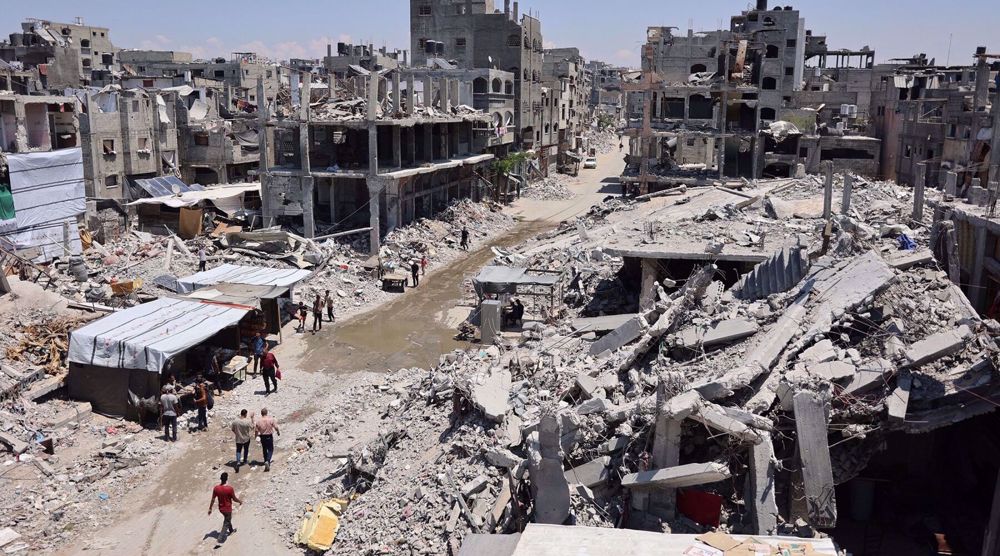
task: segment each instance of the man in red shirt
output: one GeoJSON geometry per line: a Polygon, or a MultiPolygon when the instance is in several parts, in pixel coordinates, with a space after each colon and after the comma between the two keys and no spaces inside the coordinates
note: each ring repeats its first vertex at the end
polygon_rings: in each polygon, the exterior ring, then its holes
{"type": "Polygon", "coordinates": [[[207,515],[211,515],[216,499],[218,499],[218,505],[219,511],[224,517],[222,529],[218,537],[220,543],[225,542],[229,534],[233,533],[237,530],[233,529],[231,518],[233,500],[242,505],[242,502],[236,494],[232,486],[227,484],[228,478],[228,472],[223,472],[220,477],[221,483],[214,487],[212,497],[207,515]]]}
{"type": "Polygon", "coordinates": [[[266,394],[270,394],[271,390],[272,383],[275,394],[277,391],[277,385],[276,372],[280,367],[274,355],[270,350],[270,346],[265,345],[261,364],[262,368],[262,372],[266,394]]]}

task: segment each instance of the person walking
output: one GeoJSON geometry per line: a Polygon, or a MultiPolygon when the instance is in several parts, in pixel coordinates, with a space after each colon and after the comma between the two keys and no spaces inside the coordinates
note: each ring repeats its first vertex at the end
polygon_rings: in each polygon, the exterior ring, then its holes
{"type": "Polygon", "coordinates": [[[253,373],[256,374],[262,357],[264,353],[264,349],[266,342],[260,332],[256,332],[250,343],[253,359],[253,373]]]}
{"type": "Polygon", "coordinates": [[[307,310],[306,306],[303,301],[300,301],[298,309],[299,326],[298,330],[304,333],[305,321],[306,323],[307,310]]]}
{"type": "Polygon", "coordinates": [[[312,333],[315,334],[318,330],[322,331],[323,307],[323,302],[318,292],[315,297],[312,309],[313,315],[313,322],[312,333]]]}
{"type": "Polygon", "coordinates": [[[268,415],[268,410],[264,407],[261,411],[261,418],[254,423],[255,432],[256,436],[260,438],[265,466],[264,471],[269,472],[274,449],[273,437],[274,433],[280,436],[280,431],[274,418],[268,415]]]}
{"type": "Polygon", "coordinates": [[[330,293],[330,290],[326,290],[324,303],[326,308],[327,314],[327,318],[330,323],[333,323],[335,319],[334,308],[334,301],[330,293]]]}
{"type": "Polygon", "coordinates": [[[469,233],[467,227],[463,226],[461,233],[461,241],[460,246],[462,249],[467,251],[469,248],[469,233]]]}
{"type": "Polygon", "coordinates": [[[385,273],[385,269],[383,261],[380,255],[377,258],[377,280],[380,281],[384,278],[385,273]]]}
{"type": "Polygon", "coordinates": [[[204,245],[200,246],[198,251],[199,263],[199,271],[203,273],[206,269],[207,261],[207,256],[206,251],[204,245]]]}
{"type": "Polygon", "coordinates": [[[248,409],[242,409],[239,418],[235,419],[231,425],[231,429],[234,434],[234,438],[236,445],[235,473],[239,473],[241,465],[248,464],[248,455],[250,442],[253,438],[254,422],[248,415],[248,409]]]}
{"type": "Polygon", "coordinates": [[[217,499],[218,501],[218,508],[224,519],[222,527],[218,537],[218,542],[223,544],[230,534],[237,532],[232,523],[232,502],[235,501],[242,506],[242,502],[236,494],[232,486],[228,485],[228,472],[223,472],[220,477],[220,484],[213,487],[212,497],[208,511],[208,515],[210,516],[217,499]]]}
{"type": "Polygon", "coordinates": [[[197,430],[205,430],[208,426],[207,416],[208,404],[208,387],[203,377],[199,376],[196,379],[195,393],[196,395],[195,403],[197,410],[197,430]]]}
{"type": "Polygon", "coordinates": [[[412,282],[412,287],[417,287],[419,284],[419,266],[416,260],[412,260],[410,267],[412,282]]]}
{"type": "Polygon", "coordinates": [[[271,389],[270,384],[273,384],[273,388],[275,393],[277,392],[277,384],[276,373],[281,369],[274,355],[270,350],[270,346],[265,345],[264,352],[262,359],[262,372],[265,388],[265,394],[271,394],[271,389]]]}
{"type": "Polygon", "coordinates": [[[168,383],[163,389],[163,393],[160,398],[161,416],[161,420],[164,432],[164,437],[166,441],[177,441],[177,409],[179,405],[179,399],[174,393],[174,386],[168,383]]]}
{"type": "Polygon", "coordinates": [[[421,258],[420,263],[421,271],[421,275],[424,276],[426,275],[426,269],[428,265],[428,260],[426,254],[424,254],[421,258]]]}

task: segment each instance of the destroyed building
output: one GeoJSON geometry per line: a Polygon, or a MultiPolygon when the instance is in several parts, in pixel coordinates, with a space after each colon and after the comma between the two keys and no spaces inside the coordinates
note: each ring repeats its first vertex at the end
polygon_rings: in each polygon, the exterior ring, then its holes
{"type": "MultiPolygon", "coordinates": [[[[458,98],[457,81],[425,75],[418,100],[412,73],[408,75],[405,90],[398,70],[386,79],[374,73],[356,79],[357,88],[341,89],[335,79],[328,82],[322,101],[290,107],[290,117],[280,118],[269,110],[260,110],[261,125],[268,129],[259,169],[262,183],[263,216],[266,223],[293,219],[307,237],[317,236],[317,229],[370,226],[370,249],[377,251],[383,233],[440,211],[454,198],[481,198],[485,167],[495,156],[482,152],[483,142],[477,144],[476,123],[489,121],[489,116],[470,107],[455,104],[452,99],[458,98]]],[[[301,91],[302,99],[312,99],[311,82],[306,78],[301,91]]]]}
{"type": "Polygon", "coordinates": [[[514,91],[515,105],[514,122],[515,144],[526,151],[543,143],[541,117],[543,108],[542,97],[543,43],[540,20],[529,15],[519,14],[518,3],[505,0],[503,11],[495,9],[493,0],[467,0],[460,2],[449,0],[410,0],[411,59],[414,67],[425,66],[430,58],[442,58],[462,68],[479,68],[498,69],[515,74],[514,91]]]}
{"type": "Polygon", "coordinates": [[[376,50],[372,44],[360,45],[338,42],[336,46],[336,56],[333,52],[333,45],[327,45],[327,54],[322,61],[322,68],[326,74],[341,79],[371,71],[379,72],[407,66],[408,62],[407,52],[403,50],[388,51],[384,46],[376,50]]]}
{"type": "Polygon", "coordinates": [[[21,24],[22,32],[10,34],[8,40],[0,43],[0,60],[19,63],[23,69],[36,71],[42,89],[57,90],[87,86],[102,75],[116,71],[119,67],[118,50],[111,42],[109,28],[84,25],[82,18],[78,18],[72,23],[60,23],[31,18],[21,24]]]}
{"type": "Polygon", "coordinates": [[[989,181],[989,169],[1000,162],[994,143],[997,112],[992,107],[994,76],[1000,70],[999,55],[986,53],[986,47],[979,47],[975,53],[976,65],[943,67],[930,64],[926,58],[918,56],[897,64],[893,72],[881,78],[881,85],[873,99],[875,127],[885,146],[882,162],[882,176],[904,184],[915,185],[920,167],[926,168],[925,183],[930,187],[945,187],[950,172],[956,173],[959,187],[969,186],[975,177],[984,185],[989,181]]]}
{"type": "Polygon", "coordinates": [[[540,151],[539,160],[547,159],[549,164],[539,164],[543,168],[547,166],[552,170],[558,167],[577,164],[582,161],[585,146],[583,138],[584,130],[589,129],[591,113],[589,107],[590,84],[592,76],[577,48],[545,49],[543,63],[543,85],[549,90],[549,95],[545,100],[551,104],[552,110],[542,113],[551,116],[542,120],[543,133],[550,136],[554,135],[555,148],[540,151]]]}
{"type": "Polygon", "coordinates": [[[269,98],[274,96],[283,82],[287,82],[287,78],[281,66],[252,52],[233,52],[229,59],[221,57],[210,60],[193,60],[190,53],[169,51],[127,50],[120,53],[123,77],[137,76],[149,79],[167,77],[183,77],[183,82],[198,85],[197,79],[209,79],[221,82],[223,88],[232,86],[234,97],[252,103],[257,103],[257,85],[262,84],[269,98]]]}
{"type": "Polygon", "coordinates": [[[244,109],[239,109],[239,100],[234,97],[232,88],[198,88],[183,87],[171,91],[176,97],[176,120],[178,140],[178,156],[176,163],[183,182],[206,185],[248,182],[258,167],[260,158],[257,115],[255,107],[244,103],[244,109]]]}
{"type": "Polygon", "coordinates": [[[114,86],[96,91],[89,89],[75,91],[83,107],[80,117],[80,128],[84,162],[87,197],[91,199],[112,199],[123,201],[149,195],[142,190],[139,180],[173,174],[176,168],[178,148],[176,118],[173,113],[173,94],[152,93],[142,89],[123,90],[114,86]]]}
{"type": "Polygon", "coordinates": [[[591,76],[590,91],[588,102],[590,109],[596,114],[605,114],[611,117],[616,122],[624,117],[624,96],[622,89],[623,75],[631,71],[628,67],[615,67],[607,63],[595,60],[587,61],[586,67],[591,76]]]}

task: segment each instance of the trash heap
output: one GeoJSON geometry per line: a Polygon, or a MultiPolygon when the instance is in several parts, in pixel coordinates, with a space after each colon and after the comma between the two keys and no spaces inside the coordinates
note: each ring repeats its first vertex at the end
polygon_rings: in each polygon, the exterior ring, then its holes
{"type": "Polygon", "coordinates": [[[998,323],[977,317],[959,288],[938,268],[928,249],[930,237],[926,224],[909,227],[907,193],[897,185],[855,178],[850,212],[834,208],[828,229],[811,211],[822,185],[810,179],[753,182],[741,191],[710,188],[628,206],[629,210],[597,211],[502,257],[530,267],[572,264],[574,280],[617,270],[621,287],[566,289],[568,304],[549,322],[534,321],[531,310],[519,335],[506,334],[495,345],[446,354],[435,369],[388,376],[394,395],[385,406],[377,440],[356,445],[330,465],[337,478],[315,495],[355,498],[344,512],[336,547],[350,553],[454,553],[465,534],[520,532],[527,522],[633,528],[676,533],[730,532],[736,534],[815,536],[837,524],[835,487],[859,475],[892,431],[926,432],[994,409],[998,323]],[[760,257],[736,278],[727,278],[723,258],[689,264],[683,275],[630,278],[627,259],[641,248],[664,261],[695,253],[726,254],[731,248],[760,257]],[[649,232],[651,220],[687,232],[697,249],[649,232]],[[770,239],[743,244],[741,233],[759,226],[770,239]],[[627,307],[600,298],[630,296],[634,313],[617,312],[627,307]],[[777,201],[802,213],[778,215],[768,208],[777,201]],[[730,233],[708,237],[718,222],[728,222],[730,233]],[[985,400],[970,402],[969,390],[985,400]]]}

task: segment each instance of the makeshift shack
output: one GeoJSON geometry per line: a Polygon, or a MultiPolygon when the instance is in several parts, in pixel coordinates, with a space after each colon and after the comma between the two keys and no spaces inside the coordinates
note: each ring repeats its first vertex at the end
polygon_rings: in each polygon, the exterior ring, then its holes
{"type": "MultiPolygon", "coordinates": [[[[185,187],[176,186],[177,192],[172,194],[169,190],[162,194],[162,188],[152,190],[150,184],[143,185],[143,190],[161,192],[160,195],[136,200],[128,204],[136,207],[140,229],[153,233],[162,233],[166,227],[177,232],[183,238],[189,239],[201,234],[205,209],[213,209],[232,219],[249,208],[259,207],[260,183],[227,185],[204,188],[198,185],[188,186],[172,177],[185,187]]],[[[137,180],[137,183],[149,182],[166,178],[155,178],[148,180],[137,180]]]]}
{"type": "Polygon", "coordinates": [[[168,372],[181,379],[189,367],[186,355],[193,348],[203,345],[239,349],[239,333],[237,327],[254,307],[240,305],[170,298],[160,298],[151,302],[112,313],[70,333],[69,356],[69,371],[66,382],[70,398],[91,402],[95,411],[110,415],[123,416],[129,414],[129,391],[142,398],[158,395],[162,376],[168,372]]]}
{"type": "Polygon", "coordinates": [[[179,293],[189,293],[202,288],[219,284],[239,284],[257,286],[267,286],[279,288],[288,288],[288,298],[295,285],[309,277],[312,273],[308,270],[294,269],[283,269],[225,264],[221,265],[177,280],[179,293]]]}
{"type": "Polygon", "coordinates": [[[503,266],[488,266],[483,268],[473,280],[473,285],[480,302],[487,298],[496,299],[518,295],[523,296],[549,296],[550,305],[554,307],[555,298],[561,298],[562,280],[562,271],[542,269],[532,269],[503,266]]]}

